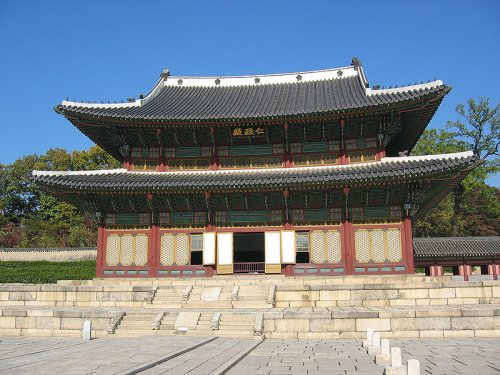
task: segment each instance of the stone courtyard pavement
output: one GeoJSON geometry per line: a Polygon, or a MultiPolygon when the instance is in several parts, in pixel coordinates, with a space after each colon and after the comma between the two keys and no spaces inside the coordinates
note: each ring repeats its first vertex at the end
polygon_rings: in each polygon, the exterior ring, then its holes
{"type": "MultiPolygon", "coordinates": [[[[361,346],[361,340],[331,339],[267,340],[263,341],[201,336],[180,336],[176,336],[100,339],[87,342],[72,338],[32,337],[0,337],[0,374],[138,374],[190,374],[194,375],[211,374],[250,375],[281,374],[345,374],[383,374],[383,368],[374,364],[373,360],[361,346]]],[[[402,347],[403,362],[412,357],[421,361],[422,374],[456,374],[479,375],[500,374],[500,339],[391,339],[391,346],[402,347]]]]}

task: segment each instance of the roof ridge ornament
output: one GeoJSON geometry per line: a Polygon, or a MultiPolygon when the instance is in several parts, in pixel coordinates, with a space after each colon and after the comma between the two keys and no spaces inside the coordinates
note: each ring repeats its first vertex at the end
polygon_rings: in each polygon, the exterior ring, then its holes
{"type": "Polygon", "coordinates": [[[163,78],[165,80],[171,75],[170,72],[170,71],[167,67],[165,70],[164,68],[161,74],[160,73],[160,78],[163,78]]]}

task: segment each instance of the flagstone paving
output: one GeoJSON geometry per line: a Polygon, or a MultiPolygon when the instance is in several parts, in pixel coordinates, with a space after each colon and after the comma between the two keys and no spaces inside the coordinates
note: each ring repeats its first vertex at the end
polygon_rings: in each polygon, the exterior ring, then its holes
{"type": "MultiPolygon", "coordinates": [[[[124,374],[139,373],[147,375],[163,374],[190,375],[218,374],[241,375],[307,374],[326,375],[344,374],[371,375],[383,373],[383,368],[376,365],[361,344],[361,340],[332,339],[256,340],[214,337],[178,336],[97,339],[89,342],[71,338],[35,337],[0,337],[0,374],[68,374],[124,374]]],[[[410,358],[421,360],[422,375],[431,374],[439,375],[450,374],[485,375],[500,374],[500,339],[390,339],[390,345],[402,347],[403,365],[410,358]]]]}

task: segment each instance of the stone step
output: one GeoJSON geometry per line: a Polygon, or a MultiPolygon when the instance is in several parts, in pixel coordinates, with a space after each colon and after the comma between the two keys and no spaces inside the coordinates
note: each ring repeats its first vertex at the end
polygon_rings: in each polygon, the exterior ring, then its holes
{"type": "Polygon", "coordinates": [[[184,306],[188,308],[215,308],[213,309],[222,308],[232,308],[232,306],[231,301],[192,301],[190,300],[186,302],[184,306]]]}
{"type": "Polygon", "coordinates": [[[163,309],[179,309],[183,307],[182,303],[174,303],[170,304],[156,303],[153,302],[153,304],[143,306],[146,308],[151,309],[156,309],[160,308],[163,309]]]}
{"type": "Polygon", "coordinates": [[[217,336],[232,337],[236,338],[249,337],[254,337],[254,333],[253,329],[251,330],[242,331],[232,330],[223,330],[213,331],[217,336]]]}
{"type": "Polygon", "coordinates": [[[141,330],[137,329],[133,330],[125,330],[121,331],[118,329],[113,335],[113,337],[136,337],[148,335],[155,335],[157,331],[151,330],[141,330]]]}
{"type": "Polygon", "coordinates": [[[159,330],[160,329],[161,330],[172,330],[174,329],[175,321],[174,323],[168,324],[162,324],[164,323],[160,324],[159,330]]]}
{"type": "Polygon", "coordinates": [[[152,330],[151,322],[147,324],[125,324],[127,325],[120,324],[117,328],[117,330],[152,330]]]}
{"type": "Polygon", "coordinates": [[[272,304],[268,304],[264,301],[241,301],[237,300],[239,301],[233,301],[233,308],[237,308],[235,309],[242,308],[256,309],[265,308],[272,308],[272,304]]]}

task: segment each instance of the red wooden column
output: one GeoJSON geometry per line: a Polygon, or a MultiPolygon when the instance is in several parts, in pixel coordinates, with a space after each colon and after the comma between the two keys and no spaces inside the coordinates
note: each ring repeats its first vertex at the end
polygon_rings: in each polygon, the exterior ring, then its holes
{"type": "Polygon", "coordinates": [[[432,265],[434,266],[430,266],[430,276],[443,276],[443,267],[438,265],[432,265]]]}
{"type": "Polygon", "coordinates": [[[406,258],[407,273],[414,273],[414,256],[413,251],[412,232],[412,228],[410,216],[406,215],[403,222],[404,238],[404,250],[406,258]]]}
{"type": "Polygon", "coordinates": [[[344,133],[345,120],[340,118],[339,125],[341,128],[341,140],[340,159],[340,164],[344,165],[349,163],[348,156],[345,148],[344,133]]]}
{"type": "Polygon", "coordinates": [[[344,187],[343,192],[345,195],[346,202],[345,213],[345,218],[342,224],[342,230],[341,232],[344,250],[345,259],[344,259],[346,270],[345,269],[346,274],[351,275],[354,273],[353,267],[354,251],[354,247],[352,242],[353,232],[353,226],[351,220],[349,216],[348,207],[348,199],[350,188],[348,187],[344,187]]]}
{"type": "Polygon", "coordinates": [[[219,170],[220,168],[220,159],[216,150],[215,137],[215,128],[212,126],[210,129],[211,138],[212,142],[212,152],[210,165],[210,169],[213,170],[219,170]]]}
{"type": "Polygon", "coordinates": [[[104,275],[103,269],[105,264],[105,255],[106,235],[105,226],[101,223],[98,227],[97,251],[96,264],[96,277],[103,277],[104,275]]]}
{"type": "Polygon", "coordinates": [[[500,271],[500,264],[489,264],[488,267],[488,274],[493,276],[493,278],[494,280],[499,279],[500,271]]]}
{"type": "MultiPolygon", "coordinates": [[[[203,192],[206,203],[207,211],[207,221],[206,226],[205,228],[206,232],[216,232],[216,228],[213,223],[212,220],[212,215],[210,209],[210,204],[209,202],[212,197],[212,193],[209,191],[205,191],[203,192]]],[[[204,265],[204,266],[206,270],[206,275],[207,277],[211,277],[216,273],[217,255],[218,257],[217,250],[217,244],[215,244],[215,264],[213,265],[204,265]]]]}
{"type": "Polygon", "coordinates": [[[470,265],[465,265],[465,264],[459,266],[459,275],[460,275],[464,276],[464,280],[467,281],[468,281],[468,277],[472,274],[472,270],[470,265]]]}
{"type": "Polygon", "coordinates": [[[148,255],[149,277],[157,277],[157,269],[159,257],[159,227],[157,223],[153,223],[150,230],[149,237],[148,255]]]}
{"type": "Polygon", "coordinates": [[[283,158],[283,165],[285,168],[289,168],[293,166],[292,163],[292,159],[289,145],[288,134],[288,129],[289,127],[288,122],[284,122],[283,127],[285,134],[285,148],[283,158]]]}
{"type": "MultiPolygon", "coordinates": [[[[152,224],[149,232],[148,249],[148,260],[149,276],[153,277],[157,276],[157,269],[159,260],[160,242],[160,237],[158,221],[154,211],[152,211],[152,224]]],[[[153,202],[154,198],[154,195],[148,192],[147,197],[148,201],[153,202]]]]}

